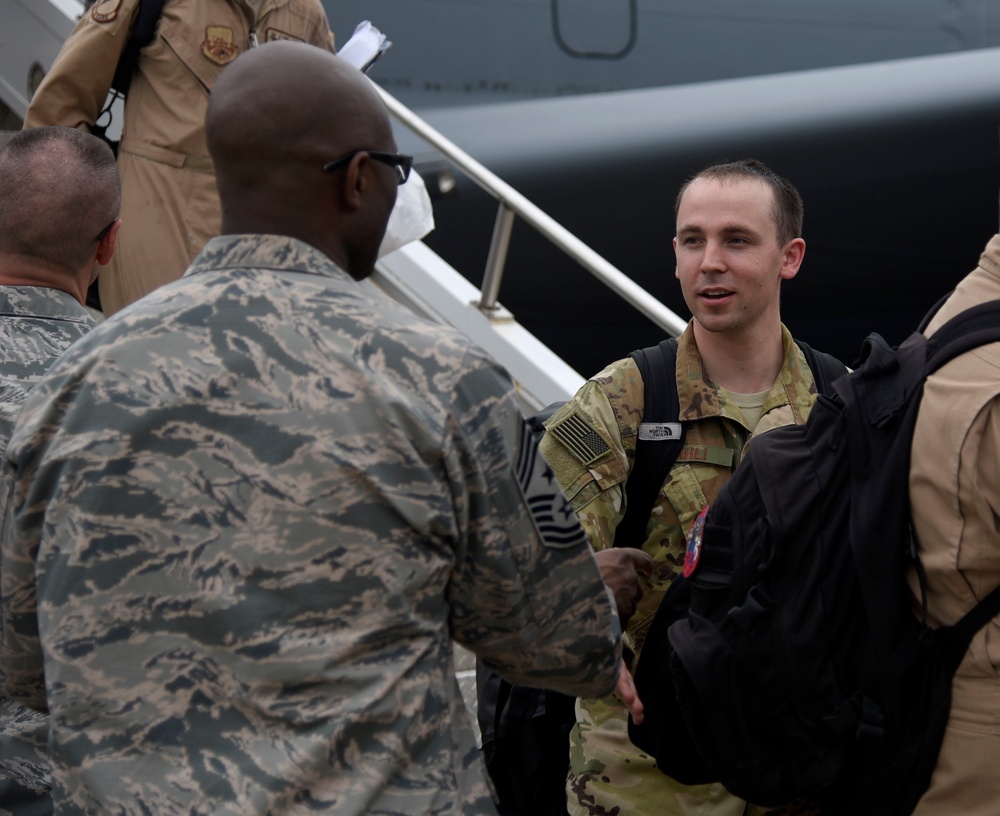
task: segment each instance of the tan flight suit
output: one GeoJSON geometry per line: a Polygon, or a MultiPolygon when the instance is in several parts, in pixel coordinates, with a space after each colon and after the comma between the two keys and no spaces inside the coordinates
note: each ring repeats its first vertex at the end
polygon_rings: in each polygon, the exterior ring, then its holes
{"type": "MultiPolygon", "coordinates": [[[[921,560],[927,574],[929,615],[932,626],[953,624],[1000,582],[1000,342],[962,354],[927,379],[911,448],[910,498],[921,560]]],[[[1000,618],[995,619],[976,635],[952,682],[952,707],[939,758],[929,788],[914,811],[917,816],[994,816],[1000,809],[1000,618]]],[[[993,236],[976,269],[962,281],[927,329],[930,334],[965,308],[1000,297],[1000,236],[993,236]]]]}
{"type": "MultiPolygon", "coordinates": [[[[141,52],[127,97],[119,160],[122,188],[122,227],[114,258],[98,279],[104,314],[111,314],[167,282],[178,279],[208,239],[219,233],[221,217],[213,170],[204,135],[204,121],[210,89],[225,66],[250,47],[253,39],[261,44],[281,38],[302,41],[333,50],[328,21],[319,0],[265,0],[259,17],[245,0],[165,0],[155,39],[141,52]]],[[[138,0],[104,0],[85,13],[63,46],[49,74],[37,90],[25,118],[25,128],[55,124],[89,129],[99,116],[138,9],[138,0]]]]}

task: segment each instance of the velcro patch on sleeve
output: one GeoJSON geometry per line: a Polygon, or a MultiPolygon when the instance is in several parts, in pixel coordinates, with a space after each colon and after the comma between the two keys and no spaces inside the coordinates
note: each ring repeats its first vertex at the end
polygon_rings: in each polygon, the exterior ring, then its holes
{"type": "Polygon", "coordinates": [[[591,465],[612,449],[601,436],[597,429],[589,420],[575,412],[545,428],[548,432],[565,446],[586,466],[591,465]]]}
{"type": "Polygon", "coordinates": [[[691,462],[702,463],[731,468],[734,460],[734,454],[732,450],[724,447],[702,446],[693,446],[689,445],[683,447],[677,458],[677,462],[691,462]]]}

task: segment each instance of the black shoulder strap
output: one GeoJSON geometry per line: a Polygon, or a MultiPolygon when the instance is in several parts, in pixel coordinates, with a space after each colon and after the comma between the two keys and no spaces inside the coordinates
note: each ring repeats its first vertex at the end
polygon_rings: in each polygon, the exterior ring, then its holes
{"type": "Polygon", "coordinates": [[[157,24],[160,17],[165,0],[141,0],[137,17],[125,48],[119,60],[111,86],[114,90],[123,95],[127,93],[131,80],[141,49],[150,43],[154,38],[157,24]]]}
{"type": "Polygon", "coordinates": [[[817,351],[803,341],[795,341],[803,353],[815,379],[818,393],[829,395],[834,393],[832,386],[834,381],[848,372],[847,366],[835,357],[824,352],[817,351]]]}
{"type": "Polygon", "coordinates": [[[626,485],[626,512],[616,529],[614,545],[641,548],[645,541],[646,528],[657,497],[683,445],[683,428],[679,419],[679,400],[676,383],[676,364],[677,342],[674,338],[668,338],[657,345],[633,351],[630,355],[637,365],[644,382],[644,407],[640,435],[636,442],[635,458],[626,485]],[[646,438],[642,426],[652,423],[660,426],[660,432],[651,434],[655,438],[646,438]]]}
{"type": "Polygon", "coordinates": [[[544,423],[566,404],[566,400],[560,400],[549,404],[534,414],[526,417],[525,420],[531,432],[540,440],[541,436],[545,433],[544,423]]]}
{"type": "Polygon", "coordinates": [[[933,318],[944,304],[950,297],[954,290],[949,290],[935,303],[925,315],[918,326],[916,331],[922,334],[925,330],[933,318]]]}
{"type": "Polygon", "coordinates": [[[953,659],[956,666],[960,662],[973,638],[985,625],[1000,613],[1000,586],[996,586],[988,595],[983,598],[956,623],[950,627],[951,635],[949,641],[953,654],[953,659]]]}
{"type": "Polygon", "coordinates": [[[979,304],[968,309],[953,317],[932,334],[928,340],[926,376],[930,374],[958,355],[984,344],[1000,341],[1000,299],[979,304]]]}

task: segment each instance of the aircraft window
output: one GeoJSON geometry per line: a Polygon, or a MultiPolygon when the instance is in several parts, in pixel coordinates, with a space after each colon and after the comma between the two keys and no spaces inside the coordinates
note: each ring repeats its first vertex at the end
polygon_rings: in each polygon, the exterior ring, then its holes
{"type": "Polygon", "coordinates": [[[604,0],[598,3],[590,3],[579,0],[567,0],[565,13],[560,14],[560,0],[551,0],[551,12],[553,35],[560,48],[571,56],[579,58],[619,59],[627,55],[634,47],[637,37],[637,0],[617,0],[614,4],[604,0]],[[616,31],[619,27],[626,38],[624,44],[616,48],[600,48],[588,42],[580,42],[589,34],[597,30],[604,34],[616,31]],[[624,20],[617,10],[619,6],[628,13],[624,20]],[[602,21],[607,20],[607,25],[594,25],[597,19],[602,21]],[[579,44],[572,46],[571,41],[579,44]],[[623,25],[616,25],[620,20],[623,25]]]}

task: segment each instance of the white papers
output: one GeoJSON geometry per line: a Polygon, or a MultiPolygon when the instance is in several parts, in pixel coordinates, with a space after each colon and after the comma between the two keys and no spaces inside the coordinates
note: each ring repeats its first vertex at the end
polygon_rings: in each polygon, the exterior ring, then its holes
{"type": "Polygon", "coordinates": [[[392,45],[391,41],[367,20],[360,23],[351,37],[338,52],[338,56],[346,60],[364,72],[392,45]]]}

